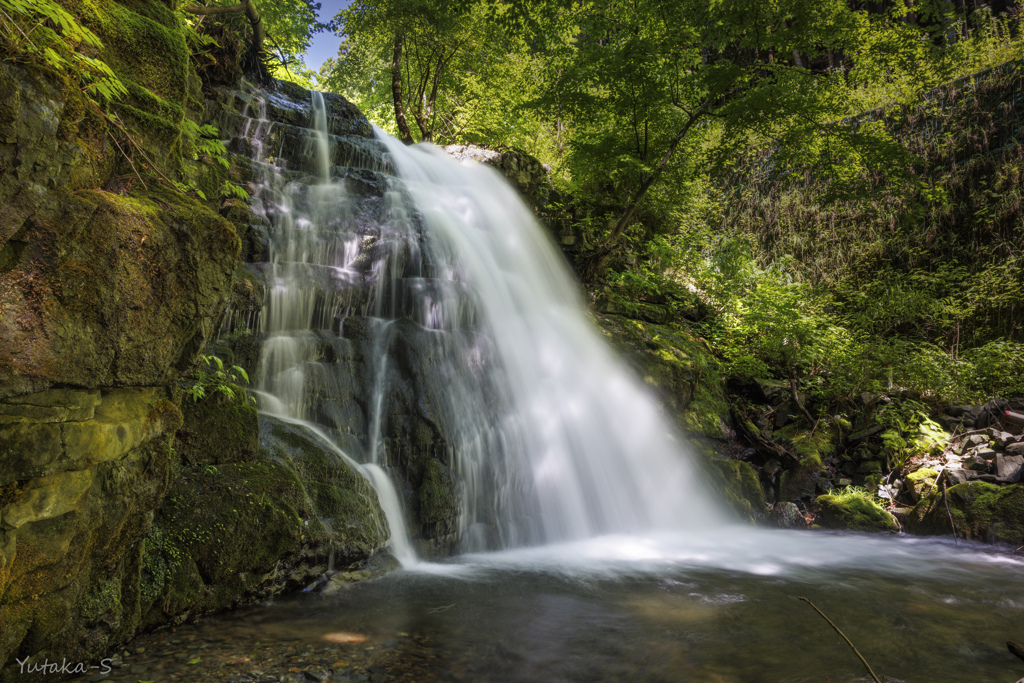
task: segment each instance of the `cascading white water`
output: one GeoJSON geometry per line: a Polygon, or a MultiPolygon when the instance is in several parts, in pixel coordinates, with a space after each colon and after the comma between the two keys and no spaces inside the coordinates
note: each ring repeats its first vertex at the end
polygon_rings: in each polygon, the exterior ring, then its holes
{"type": "MultiPolygon", "coordinates": [[[[378,130],[417,212],[422,216],[428,245],[446,280],[458,283],[471,294],[509,394],[503,429],[507,446],[497,449],[457,448],[459,470],[471,493],[488,493],[486,482],[473,480],[487,467],[473,458],[504,458],[498,470],[518,479],[518,490],[506,490],[506,494],[530,499],[517,503],[528,510],[535,505],[539,533],[529,541],[548,542],[584,538],[604,533],[693,528],[721,520],[716,506],[700,488],[687,455],[647,392],[613,354],[591,320],[563,258],[516,192],[497,172],[474,162],[460,164],[429,144],[409,148],[378,130]]],[[[451,392],[452,410],[465,415],[478,411],[470,397],[451,392]]],[[[479,431],[493,431],[494,425],[480,425],[479,431]]],[[[474,349],[465,349],[468,363],[474,349]]]]}
{"type": "Polygon", "coordinates": [[[437,461],[454,472],[459,507],[456,548],[473,551],[583,539],[601,534],[709,527],[725,518],[700,487],[687,454],[647,392],[614,355],[593,324],[562,257],[515,191],[494,171],[473,162],[461,165],[430,144],[409,148],[377,130],[378,145],[388,154],[350,154],[341,167],[322,96],[313,92],[310,118],[315,125],[298,156],[301,169],[288,169],[281,150],[265,149],[272,127],[263,110],[249,133],[262,173],[252,205],[272,222],[267,296],[261,320],[264,337],[258,382],[265,399],[260,409],[330,437],[341,455],[356,460],[377,491],[391,528],[393,552],[406,564],[415,558],[404,528],[412,493],[399,494],[393,480],[409,459],[393,435],[430,432],[437,461]],[[370,213],[349,189],[352,167],[365,169],[384,184],[370,213]],[[429,430],[420,417],[396,416],[395,398],[413,379],[418,415],[429,415],[429,430]],[[340,398],[357,365],[361,388],[348,402],[340,398]],[[326,357],[366,358],[343,365],[326,357]],[[360,404],[363,418],[353,417],[352,400],[360,404]]]}
{"type": "Polygon", "coordinates": [[[416,556],[409,542],[398,497],[389,479],[376,462],[358,463],[333,443],[333,439],[309,418],[312,399],[308,385],[309,373],[322,373],[321,350],[315,331],[329,327],[341,310],[350,304],[343,289],[334,289],[334,296],[324,300],[324,279],[346,281],[353,275],[351,267],[358,252],[358,236],[346,230],[351,222],[350,199],[342,183],[331,178],[331,146],[323,97],[318,91],[311,94],[314,128],[308,151],[314,157],[317,176],[288,179],[274,160],[280,154],[264,148],[263,142],[275,125],[266,119],[266,99],[256,98],[259,108],[255,128],[246,132],[255,150],[260,170],[253,206],[259,214],[272,217],[273,228],[267,298],[261,320],[265,336],[258,375],[261,411],[306,428],[328,447],[366,477],[374,487],[391,531],[391,550],[403,565],[415,564],[416,556]],[[305,190],[300,210],[293,199],[305,190]]]}

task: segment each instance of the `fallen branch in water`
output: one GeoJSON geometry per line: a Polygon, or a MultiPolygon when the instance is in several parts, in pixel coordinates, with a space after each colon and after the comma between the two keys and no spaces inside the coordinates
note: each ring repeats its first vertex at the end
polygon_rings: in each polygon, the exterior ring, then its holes
{"type": "Polygon", "coordinates": [[[1024,645],[1022,645],[1013,641],[1008,641],[1007,644],[1008,649],[1012,654],[1021,659],[1024,660],[1024,645]]]}
{"type": "Polygon", "coordinates": [[[805,602],[813,608],[836,632],[840,636],[841,636],[858,657],[875,683],[881,683],[880,679],[876,676],[868,663],[846,635],[816,606],[806,597],[799,597],[800,600],[805,602]]]}

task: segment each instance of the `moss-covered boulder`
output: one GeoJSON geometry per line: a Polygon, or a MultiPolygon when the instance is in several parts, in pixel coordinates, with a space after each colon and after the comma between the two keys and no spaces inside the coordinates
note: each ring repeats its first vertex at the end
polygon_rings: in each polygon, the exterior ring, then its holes
{"type": "Polygon", "coordinates": [[[973,481],[949,487],[944,496],[941,485],[920,499],[905,521],[908,532],[925,535],[947,535],[952,533],[950,516],[958,537],[992,543],[1008,544],[1017,547],[1024,545],[1024,485],[999,486],[985,482],[973,481]]]}
{"type": "Polygon", "coordinates": [[[294,471],[306,490],[311,506],[330,529],[338,560],[342,562],[357,562],[382,549],[390,538],[390,532],[375,491],[358,466],[328,440],[302,426],[290,424],[268,416],[260,416],[260,442],[262,455],[286,465],[294,471]]]}
{"type": "Polygon", "coordinates": [[[938,473],[935,469],[923,467],[907,475],[903,484],[903,493],[915,504],[919,502],[921,498],[934,489],[938,473]]]}
{"type": "Polygon", "coordinates": [[[302,426],[263,416],[257,428],[254,411],[247,405],[200,404],[186,408],[186,420],[179,433],[202,433],[202,442],[191,442],[175,470],[166,499],[156,513],[153,532],[146,539],[141,575],[142,627],[153,627],[167,622],[176,623],[206,613],[244,604],[311,583],[333,564],[340,569],[359,568],[386,545],[390,533],[373,488],[354,464],[325,439],[302,426]],[[231,450],[227,459],[210,452],[220,446],[231,450]],[[258,433],[258,448],[248,448],[258,433]],[[242,445],[230,443],[241,438],[242,445]]]}
{"type": "Polygon", "coordinates": [[[785,444],[798,459],[798,464],[782,473],[779,484],[779,500],[792,501],[814,497],[825,484],[823,480],[825,461],[835,450],[838,439],[839,427],[830,420],[822,419],[815,425],[808,426],[803,422],[794,422],[776,431],[774,436],[777,441],[785,444]]]}
{"type": "Polygon", "coordinates": [[[894,517],[863,491],[839,491],[819,496],[815,502],[818,512],[816,523],[824,528],[860,531],[885,531],[894,532],[898,530],[898,525],[894,517]]]}

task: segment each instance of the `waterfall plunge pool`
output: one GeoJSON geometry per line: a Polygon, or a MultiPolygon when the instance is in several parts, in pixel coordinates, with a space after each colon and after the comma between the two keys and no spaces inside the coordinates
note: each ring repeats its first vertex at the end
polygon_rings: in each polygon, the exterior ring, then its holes
{"type": "Polygon", "coordinates": [[[706,534],[602,537],[575,543],[456,557],[446,563],[425,563],[345,586],[334,594],[304,593],[142,637],[131,645],[123,666],[106,680],[226,682],[331,680],[336,681],[621,681],[746,683],[870,681],[854,653],[800,597],[808,597],[846,633],[883,681],[942,683],[1017,681],[1024,675],[1024,664],[1007,652],[1005,641],[1024,638],[1023,561],[983,546],[957,547],[945,540],[729,527],[706,534]]]}

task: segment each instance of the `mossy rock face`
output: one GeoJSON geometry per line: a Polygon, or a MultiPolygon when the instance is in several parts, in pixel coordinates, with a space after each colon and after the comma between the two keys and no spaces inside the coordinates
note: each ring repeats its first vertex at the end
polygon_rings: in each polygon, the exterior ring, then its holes
{"type": "Polygon", "coordinates": [[[71,8],[105,43],[101,56],[127,85],[130,95],[113,105],[132,132],[134,146],[143,150],[154,176],[140,179],[110,141],[109,126],[96,116],[78,88],[30,69],[0,64],[0,126],[8,152],[0,156],[0,200],[6,208],[0,219],[0,397],[36,391],[56,383],[89,387],[159,384],[167,381],[192,358],[211,333],[229,295],[240,244],[232,223],[212,212],[205,202],[179,193],[167,181],[193,165],[180,135],[187,108],[202,105],[178,17],[163,3],[140,0],[129,3],[99,0],[71,8]]]}
{"type": "Polygon", "coordinates": [[[433,458],[427,461],[423,469],[423,478],[417,490],[418,515],[421,526],[419,535],[423,542],[423,549],[428,555],[443,556],[450,554],[458,538],[458,524],[461,511],[458,498],[456,480],[451,470],[443,465],[439,460],[433,458]]]}
{"type": "Polygon", "coordinates": [[[20,232],[24,245],[15,264],[0,277],[0,397],[57,382],[87,387],[155,384],[169,380],[190,361],[215,330],[215,324],[230,295],[232,274],[238,251],[238,238],[229,222],[173,192],[153,193],[147,198],[130,198],[99,190],[82,191],[45,213],[36,213],[20,232]]]}
{"type": "Polygon", "coordinates": [[[815,426],[808,426],[802,422],[792,423],[775,432],[775,439],[788,445],[799,461],[796,467],[789,469],[782,474],[780,479],[779,494],[779,501],[791,501],[810,498],[817,494],[825,459],[835,451],[839,436],[839,427],[830,420],[823,419],[815,426]]]}
{"type": "Polygon", "coordinates": [[[725,397],[723,380],[718,370],[717,364],[706,344],[677,327],[656,324],[615,315],[600,315],[597,320],[599,327],[647,385],[652,387],[668,415],[684,433],[698,439],[720,442],[731,438],[729,410],[725,397]]]}
{"type": "Polygon", "coordinates": [[[938,472],[930,468],[921,468],[911,473],[904,479],[903,490],[912,501],[916,504],[926,494],[934,488],[938,472]]]}
{"type": "MultiPolygon", "coordinates": [[[[176,395],[166,389],[193,360],[216,328],[229,296],[240,244],[233,225],[200,200],[179,193],[167,182],[193,176],[216,188],[227,171],[196,171],[181,134],[184,117],[196,119],[203,102],[178,18],[167,3],[154,0],[99,0],[64,4],[105,42],[98,56],[109,64],[128,88],[128,95],[111,106],[130,134],[141,179],[111,141],[129,142],[94,113],[78,86],[29,67],[0,63],[0,123],[5,151],[0,158],[0,332],[0,667],[0,680],[33,680],[12,670],[13,656],[90,661],[133,636],[141,626],[144,603],[139,589],[145,537],[170,480],[171,437],[181,424],[176,395]]],[[[248,451],[256,447],[250,430],[248,451]]]]}
{"type": "Polygon", "coordinates": [[[750,463],[733,460],[716,460],[711,463],[715,472],[711,476],[712,480],[722,492],[725,502],[743,518],[748,521],[763,521],[767,512],[767,501],[756,470],[750,463]]]}
{"type": "Polygon", "coordinates": [[[819,496],[816,501],[819,511],[816,524],[831,529],[842,529],[858,531],[885,531],[894,532],[898,530],[898,526],[893,516],[876,503],[863,495],[841,492],[819,496]]]}
{"type": "Polygon", "coordinates": [[[268,416],[260,416],[260,445],[263,456],[284,463],[293,470],[307,492],[311,508],[329,524],[339,561],[357,562],[384,548],[391,535],[375,491],[366,478],[357,470],[357,466],[338,451],[330,442],[300,426],[287,423],[268,416]]]}
{"type": "Polygon", "coordinates": [[[207,465],[217,465],[255,460],[259,446],[259,429],[256,408],[250,403],[220,404],[215,399],[201,402],[185,401],[182,406],[183,422],[175,437],[175,451],[180,463],[187,467],[207,465]]]}
{"type": "MultiPolygon", "coordinates": [[[[53,390],[0,401],[0,430],[30,435],[35,427],[51,426],[60,432],[60,449],[52,460],[30,463],[39,474],[3,486],[0,507],[0,661],[9,663],[0,680],[28,680],[9,665],[15,657],[57,660],[63,657],[85,662],[134,635],[139,625],[139,565],[142,542],[149,528],[153,507],[167,489],[170,460],[169,437],[180,424],[180,414],[161,389],[121,389],[101,392],[53,390]]],[[[0,458],[0,473],[19,470],[25,461],[0,458]]],[[[0,434],[3,448],[12,443],[0,434]]]]}
{"type": "Polygon", "coordinates": [[[186,106],[201,106],[201,95],[195,90],[193,79],[197,79],[190,63],[190,55],[178,17],[166,4],[142,1],[123,3],[112,0],[95,0],[77,7],[82,22],[94,31],[105,45],[101,55],[128,90],[128,95],[113,106],[134,131],[141,136],[151,156],[155,153],[166,155],[179,144],[186,106]]]}
{"type": "Polygon", "coordinates": [[[972,481],[950,487],[946,491],[949,508],[948,513],[941,485],[920,500],[908,516],[905,527],[912,533],[926,535],[947,535],[951,533],[950,516],[958,537],[990,543],[1008,544],[1017,547],[1024,545],[1024,485],[999,486],[983,482],[972,481]]]}
{"type": "Polygon", "coordinates": [[[390,534],[375,493],[366,478],[322,438],[300,426],[262,415],[257,426],[246,406],[202,406],[197,409],[186,408],[186,420],[202,427],[207,444],[226,443],[243,436],[244,447],[235,447],[231,461],[213,464],[190,447],[175,475],[165,501],[156,514],[154,531],[146,540],[140,587],[144,628],[178,622],[202,614],[247,603],[308,584],[327,570],[332,554],[337,568],[361,566],[385,546],[390,534]],[[258,449],[250,449],[251,438],[259,434],[258,449]]]}
{"type": "Polygon", "coordinates": [[[325,531],[308,504],[305,492],[295,473],[283,464],[265,461],[179,469],[154,521],[157,531],[146,540],[142,580],[144,625],[151,626],[237,605],[275,592],[309,579],[318,572],[314,566],[321,560],[325,569],[325,531]],[[302,563],[312,555],[313,562],[302,563]]]}

